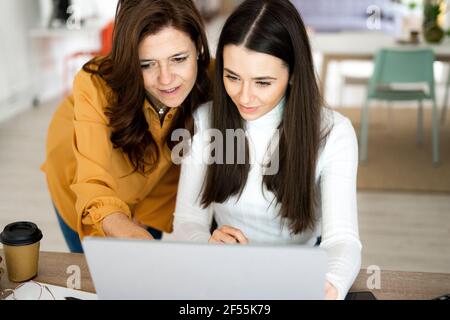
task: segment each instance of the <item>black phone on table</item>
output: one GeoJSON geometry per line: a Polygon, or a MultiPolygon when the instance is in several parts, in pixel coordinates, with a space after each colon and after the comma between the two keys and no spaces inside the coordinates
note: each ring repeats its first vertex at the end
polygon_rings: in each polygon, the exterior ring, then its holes
{"type": "Polygon", "coordinates": [[[377,300],[373,293],[369,291],[364,291],[362,292],[349,292],[345,298],[345,300],[377,300]]]}

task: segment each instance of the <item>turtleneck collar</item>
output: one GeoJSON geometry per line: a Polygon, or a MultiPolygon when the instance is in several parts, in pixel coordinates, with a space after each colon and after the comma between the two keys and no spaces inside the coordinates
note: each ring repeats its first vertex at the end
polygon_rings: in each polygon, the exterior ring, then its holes
{"type": "Polygon", "coordinates": [[[277,128],[280,123],[282,119],[284,110],[285,102],[285,98],[284,96],[275,108],[274,108],[269,112],[259,118],[255,120],[247,121],[245,122],[248,129],[253,128],[259,127],[270,128],[277,128]]]}

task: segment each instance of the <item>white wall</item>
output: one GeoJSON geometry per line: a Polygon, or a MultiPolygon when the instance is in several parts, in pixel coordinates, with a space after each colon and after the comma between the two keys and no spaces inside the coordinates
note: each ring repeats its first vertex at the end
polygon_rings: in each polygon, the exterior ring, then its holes
{"type": "Polygon", "coordinates": [[[0,0],[0,103],[0,119],[14,112],[17,104],[21,105],[23,101],[28,99],[25,96],[31,85],[31,60],[30,45],[28,37],[28,30],[39,23],[39,2],[34,0],[0,0]]]}
{"type": "MultiPolygon", "coordinates": [[[[100,42],[100,32],[81,32],[61,33],[50,31],[39,32],[37,37],[35,31],[44,29],[48,26],[52,8],[52,0],[0,0],[0,122],[5,120],[23,110],[32,106],[34,97],[41,101],[51,99],[62,95],[64,80],[63,75],[64,57],[76,51],[88,51],[98,49],[100,42]]],[[[73,2],[79,9],[83,18],[95,18],[96,24],[100,26],[105,21],[114,18],[117,0],[74,0],[73,2]]],[[[90,57],[75,63],[73,73],[90,57]]],[[[72,82],[69,77],[68,84],[72,82]]]]}

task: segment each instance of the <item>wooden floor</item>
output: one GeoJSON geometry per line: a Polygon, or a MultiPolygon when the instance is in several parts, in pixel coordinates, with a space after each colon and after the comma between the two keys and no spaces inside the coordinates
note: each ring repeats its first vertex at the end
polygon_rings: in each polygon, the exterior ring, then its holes
{"type": "MultiPolygon", "coordinates": [[[[385,270],[417,271],[430,272],[443,272],[450,273],[450,194],[411,194],[372,192],[358,193],[360,235],[363,243],[363,268],[374,264],[385,270]]],[[[57,102],[52,102],[26,112],[7,122],[0,124],[0,228],[13,221],[26,220],[36,222],[43,231],[44,238],[40,244],[43,251],[68,251],[59,229],[48,193],[44,175],[39,169],[44,159],[45,142],[47,127],[57,102]]]]}

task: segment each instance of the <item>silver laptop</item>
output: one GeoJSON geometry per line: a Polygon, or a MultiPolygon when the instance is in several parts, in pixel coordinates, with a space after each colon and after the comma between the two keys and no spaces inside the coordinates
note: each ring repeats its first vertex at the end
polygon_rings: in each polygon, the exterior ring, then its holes
{"type": "Polygon", "coordinates": [[[323,249],[290,245],[274,246],[248,245],[222,245],[183,243],[164,241],[147,241],[104,238],[86,238],[82,242],[88,265],[99,299],[192,300],[280,300],[324,299],[325,276],[327,268],[327,255],[323,249]]]}

